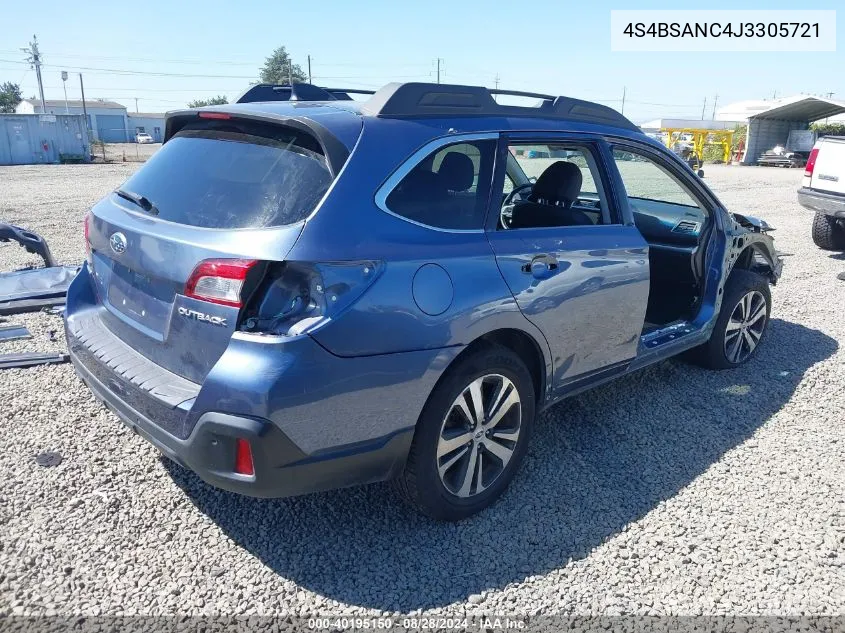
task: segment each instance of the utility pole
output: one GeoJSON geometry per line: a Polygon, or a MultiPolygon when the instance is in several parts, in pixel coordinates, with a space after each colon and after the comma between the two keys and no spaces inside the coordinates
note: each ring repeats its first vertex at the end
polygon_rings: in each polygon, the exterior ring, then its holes
{"type": "Polygon", "coordinates": [[[289,59],[289,70],[288,75],[289,85],[292,86],[292,61],[293,60],[289,59]]]}
{"type": "Polygon", "coordinates": [[[36,36],[33,34],[33,41],[30,43],[29,48],[22,48],[21,50],[29,55],[26,61],[28,62],[35,68],[36,72],[39,89],[42,110],[42,114],[46,114],[46,104],[44,94],[41,72],[41,58],[36,36]]]}
{"type": "Polygon", "coordinates": [[[69,110],[67,97],[66,86],[66,82],[69,74],[65,71],[61,71],[61,77],[63,82],[63,86],[64,96],[65,102],[66,114],[69,114],[69,110]]]}
{"type": "Polygon", "coordinates": [[[712,113],[711,120],[715,120],[716,107],[718,100],[719,95],[717,94],[716,93],[714,100],[712,113]]]}
{"type": "MultiPolygon", "coordinates": [[[[494,81],[494,85],[496,90],[498,90],[500,81],[500,75],[497,73],[495,76],[494,81]]],[[[495,94],[493,95],[494,101],[497,101],[497,95],[495,94]]]]}
{"type": "Polygon", "coordinates": [[[702,109],[701,119],[704,120],[705,113],[707,101],[706,96],[704,99],[704,103],[702,109]]]}
{"type": "Polygon", "coordinates": [[[81,94],[82,98],[83,112],[85,119],[85,124],[90,136],[91,129],[90,126],[90,122],[88,118],[87,111],[84,88],[82,73],[80,71],[79,75],[81,94]]]}
{"type": "Polygon", "coordinates": [[[310,53],[307,57],[308,69],[308,78],[309,84],[312,83],[311,62],[311,58],[310,53]]]}
{"type": "Polygon", "coordinates": [[[135,99],[136,109],[136,114],[139,113],[138,103],[138,99],[137,97],[133,99],[135,99]]]}
{"type": "Polygon", "coordinates": [[[441,62],[441,58],[438,57],[436,61],[437,67],[437,82],[439,85],[440,81],[440,74],[441,62]]]}
{"type": "Polygon", "coordinates": [[[626,97],[626,86],[623,86],[623,92],[621,106],[621,114],[625,115],[624,114],[624,110],[626,97]]]}

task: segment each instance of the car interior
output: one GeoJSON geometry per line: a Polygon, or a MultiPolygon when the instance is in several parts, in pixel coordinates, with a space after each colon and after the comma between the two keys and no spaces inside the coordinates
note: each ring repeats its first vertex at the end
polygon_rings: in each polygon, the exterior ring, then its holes
{"type": "Polygon", "coordinates": [[[492,141],[480,141],[473,143],[462,143],[448,146],[436,152],[419,163],[393,190],[387,198],[388,208],[411,220],[425,225],[456,230],[478,229],[483,219],[487,201],[486,196],[477,195],[478,182],[488,182],[492,179],[493,147],[484,148],[484,144],[492,141]]]}
{"type": "MultiPolygon", "coordinates": [[[[636,226],[649,245],[650,288],[644,333],[681,320],[691,320],[697,312],[701,296],[705,237],[708,233],[708,215],[703,206],[668,169],[646,156],[624,149],[614,150],[614,159],[623,181],[636,226]]],[[[614,223],[593,153],[586,145],[528,144],[509,147],[498,230],[600,225],[614,223]]],[[[415,166],[390,193],[385,203],[392,212],[424,225],[455,230],[477,229],[483,221],[487,199],[478,184],[492,181],[493,155],[491,140],[452,144],[436,151],[415,166]]]]}
{"type": "MultiPolygon", "coordinates": [[[[692,319],[697,311],[702,291],[704,245],[708,227],[708,215],[701,204],[663,167],[646,157],[626,151],[614,151],[614,157],[625,185],[636,226],[649,245],[650,287],[644,334],[674,322],[692,319]]],[[[508,230],[527,228],[593,225],[610,222],[601,188],[594,185],[598,181],[596,168],[589,151],[578,147],[545,146],[542,150],[512,147],[508,157],[507,172],[499,229],[508,230]],[[535,180],[527,174],[541,169],[535,180]]]]}
{"type": "Polygon", "coordinates": [[[614,159],[624,184],[635,224],[649,245],[650,289],[645,331],[650,331],[680,320],[692,320],[699,309],[703,290],[705,246],[710,227],[709,216],[704,205],[666,167],[643,155],[626,151],[614,150],[614,159]]]}

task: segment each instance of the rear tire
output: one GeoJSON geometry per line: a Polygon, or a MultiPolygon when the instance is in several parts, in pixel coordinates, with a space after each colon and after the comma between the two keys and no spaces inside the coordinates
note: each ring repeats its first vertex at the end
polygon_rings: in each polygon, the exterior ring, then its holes
{"type": "Polygon", "coordinates": [[[713,369],[726,369],[738,367],[752,358],[757,352],[764,338],[768,325],[771,307],[771,296],[768,281],[763,277],[745,269],[737,269],[732,272],[726,284],[720,313],[708,342],[692,350],[691,359],[698,364],[713,369]]]}
{"type": "Polygon", "coordinates": [[[531,375],[521,358],[508,348],[490,344],[468,354],[446,373],[432,392],[421,414],[404,471],[393,483],[400,497],[423,514],[439,520],[456,521],[464,519],[492,505],[508,486],[526,453],[535,418],[535,393],[531,375]],[[480,403],[481,417],[479,421],[476,403],[480,403]]]}
{"type": "Polygon", "coordinates": [[[845,228],[839,220],[823,213],[816,211],[812,227],[812,237],[815,244],[822,249],[834,251],[845,251],[845,228]]]}

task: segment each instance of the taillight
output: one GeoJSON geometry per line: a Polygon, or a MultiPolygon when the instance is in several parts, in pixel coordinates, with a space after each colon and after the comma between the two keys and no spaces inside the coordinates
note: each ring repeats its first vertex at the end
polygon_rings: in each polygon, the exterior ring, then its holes
{"type": "Polygon", "coordinates": [[[186,283],[185,295],[200,300],[233,307],[241,307],[243,302],[242,293],[247,274],[258,262],[257,260],[235,259],[209,259],[199,263],[193,271],[186,283]]]}
{"type": "Polygon", "coordinates": [[[382,263],[371,261],[319,263],[284,262],[268,275],[262,288],[256,295],[257,299],[247,310],[243,326],[245,331],[291,336],[300,335],[335,318],[357,300],[377,278],[382,268],[382,263]]]}
{"type": "Polygon", "coordinates": [[[236,451],[234,472],[243,475],[254,475],[254,469],[253,458],[249,442],[245,439],[241,438],[236,438],[236,451]]]}
{"type": "Polygon", "coordinates": [[[806,163],[804,175],[806,177],[811,177],[813,173],[817,157],[819,150],[818,148],[813,148],[810,153],[806,163]]]}

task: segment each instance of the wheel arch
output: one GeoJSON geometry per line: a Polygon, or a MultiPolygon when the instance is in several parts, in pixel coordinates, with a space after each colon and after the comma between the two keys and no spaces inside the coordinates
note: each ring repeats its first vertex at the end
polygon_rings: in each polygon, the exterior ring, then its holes
{"type": "Polygon", "coordinates": [[[531,375],[535,393],[535,399],[538,407],[545,399],[547,380],[551,372],[549,361],[544,353],[540,342],[533,336],[524,330],[516,328],[499,328],[485,333],[477,337],[462,350],[452,361],[444,374],[456,363],[466,356],[473,353],[485,345],[499,345],[511,350],[523,360],[531,375]]]}
{"type": "Polygon", "coordinates": [[[756,273],[766,278],[771,283],[776,283],[777,279],[776,268],[775,264],[773,260],[773,255],[766,244],[758,241],[749,243],[739,254],[731,271],[739,269],[756,273]]]}

